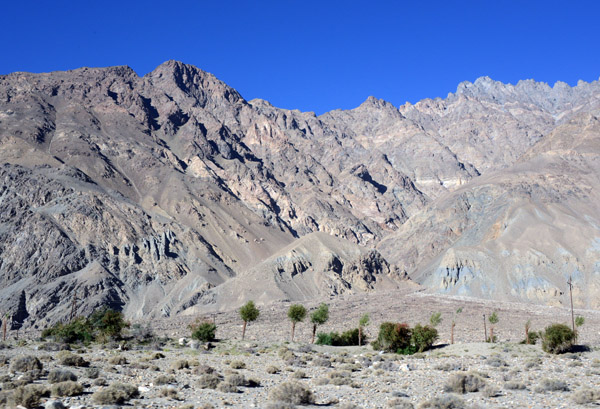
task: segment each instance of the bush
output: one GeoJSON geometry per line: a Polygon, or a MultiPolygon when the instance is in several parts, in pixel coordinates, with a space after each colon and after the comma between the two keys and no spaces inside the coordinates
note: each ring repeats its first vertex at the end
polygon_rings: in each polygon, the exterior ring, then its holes
{"type": "Polygon", "coordinates": [[[204,322],[196,323],[189,326],[192,332],[191,337],[202,342],[210,342],[215,340],[216,328],[217,328],[215,324],[211,322],[206,321],[204,322]]]}
{"type": "Polygon", "coordinates": [[[79,395],[83,393],[83,386],[78,383],[74,381],[66,381],[62,382],[56,383],[52,385],[51,392],[52,396],[61,397],[71,396],[75,396],[79,395]]]}
{"type": "Polygon", "coordinates": [[[455,396],[449,395],[442,396],[436,397],[428,401],[422,403],[417,407],[420,409],[461,409],[466,408],[465,402],[461,399],[455,396]]]}
{"type": "Polygon", "coordinates": [[[24,407],[29,409],[33,408],[37,408],[40,404],[40,398],[49,396],[49,390],[41,385],[34,384],[28,385],[19,387],[14,390],[13,398],[16,405],[20,405],[24,407]]]}
{"type": "MultiPolygon", "coordinates": [[[[341,346],[352,346],[359,345],[359,328],[351,329],[340,334],[336,332],[324,333],[318,333],[317,338],[316,344],[322,345],[341,346]]],[[[362,333],[362,344],[366,343],[366,336],[362,333]]]]}
{"type": "Polygon", "coordinates": [[[73,373],[71,371],[59,369],[54,369],[49,372],[48,377],[48,383],[53,384],[68,381],[77,381],[77,376],[73,373]]]}
{"type": "Polygon", "coordinates": [[[33,370],[42,370],[43,366],[39,359],[33,356],[22,356],[13,360],[10,366],[10,371],[15,372],[25,372],[33,370]]]}
{"type": "Polygon", "coordinates": [[[546,328],[543,334],[542,345],[542,349],[546,352],[556,354],[564,353],[570,350],[575,340],[576,336],[572,329],[563,324],[552,324],[546,328]]]}
{"type": "Polygon", "coordinates": [[[79,317],[67,324],[59,323],[50,328],[45,329],[42,333],[42,338],[51,337],[58,341],[66,343],[81,342],[88,343],[94,341],[105,341],[109,338],[121,339],[121,334],[123,329],[130,325],[125,321],[121,312],[108,309],[104,309],[95,312],[88,317],[79,317]]]}
{"type": "Polygon", "coordinates": [[[373,348],[377,350],[383,350],[387,352],[400,352],[408,350],[411,346],[411,338],[412,332],[409,326],[403,323],[402,324],[398,323],[385,322],[380,325],[380,329],[377,340],[373,344],[373,348]]]}
{"type": "Polygon", "coordinates": [[[480,375],[475,373],[464,372],[455,374],[450,377],[445,385],[444,390],[447,392],[451,392],[465,394],[465,393],[476,392],[483,388],[486,384],[484,379],[480,375]]]}
{"type": "Polygon", "coordinates": [[[126,358],[119,355],[117,355],[110,358],[109,357],[108,363],[112,365],[126,365],[128,362],[126,358]]]}
{"type": "Polygon", "coordinates": [[[154,383],[156,385],[161,385],[172,384],[176,383],[176,379],[174,376],[170,375],[159,375],[159,376],[155,378],[154,383]]]}
{"type": "Polygon", "coordinates": [[[417,352],[422,352],[428,349],[430,349],[433,344],[438,338],[438,331],[430,325],[422,326],[418,324],[412,329],[411,340],[412,345],[416,348],[417,352]]]}
{"type": "Polygon", "coordinates": [[[82,357],[78,355],[65,351],[60,351],[57,355],[60,364],[66,366],[81,367],[85,367],[89,366],[89,362],[82,357]]]}
{"type": "Polygon", "coordinates": [[[554,379],[546,379],[548,378],[542,380],[540,384],[535,388],[535,392],[540,393],[551,391],[568,391],[569,389],[565,381],[554,379]]]}
{"type": "Polygon", "coordinates": [[[582,405],[593,403],[600,400],[600,391],[586,388],[574,392],[572,398],[575,403],[582,405]]]}
{"type": "Polygon", "coordinates": [[[96,404],[107,405],[115,404],[120,405],[131,399],[139,396],[138,388],[132,385],[119,383],[115,383],[102,390],[96,392],[92,395],[92,399],[96,404]]]}
{"type": "MultiPolygon", "coordinates": [[[[542,332],[530,331],[529,334],[529,344],[531,345],[535,345],[540,338],[542,338],[543,334],[542,332]]],[[[521,341],[520,344],[527,344],[527,340],[525,339],[521,341]]]]}
{"type": "Polygon", "coordinates": [[[201,376],[200,377],[198,381],[198,386],[203,389],[216,389],[218,385],[221,381],[221,377],[215,374],[205,374],[201,376]]]}
{"type": "Polygon", "coordinates": [[[269,397],[270,400],[278,402],[290,403],[295,405],[310,404],[314,403],[315,401],[312,391],[309,390],[307,386],[299,382],[284,382],[271,390],[269,397]]]}

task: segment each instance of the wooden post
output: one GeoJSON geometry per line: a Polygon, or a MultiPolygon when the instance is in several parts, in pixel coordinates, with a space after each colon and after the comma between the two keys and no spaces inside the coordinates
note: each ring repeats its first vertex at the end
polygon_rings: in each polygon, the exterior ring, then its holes
{"type": "Polygon", "coordinates": [[[71,307],[70,322],[72,322],[76,315],[77,311],[77,293],[75,292],[74,291],[73,295],[71,307]]]}
{"type": "Polygon", "coordinates": [[[6,341],[7,328],[8,314],[7,312],[4,317],[2,325],[3,335],[3,341],[6,341]]]}
{"type": "Polygon", "coordinates": [[[575,322],[574,317],[573,303],[572,292],[572,279],[570,275],[568,282],[566,283],[569,285],[570,297],[571,310],[572,320],[572,326],[574,334],[576,334],[575,322]]]}

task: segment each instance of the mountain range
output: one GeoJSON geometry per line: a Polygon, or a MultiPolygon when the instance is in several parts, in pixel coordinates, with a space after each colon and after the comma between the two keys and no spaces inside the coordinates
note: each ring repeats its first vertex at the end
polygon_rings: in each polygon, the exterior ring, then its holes
{"type": "Polygon", "coordinates": [[[372,96],[353,110],[335,110],[322,115],[278,108],[261,99],[248,100],[209,73],[177,61],[167,61],[140,78],[130,67],[87,68],[40,74],[16,72],[0,78],[0,310],[10,312],[14,326],[42,327],[70,316],[74,304],[78,313],[88,313],[103,305],[123,310],[129,318],[148,318],[235,308],[251,298],[261,303],[327,298],[350,292],[391,290],[404,284],[449,294],[555,305],[567,303],[567,279],[572,276],[574,302],[578,307],[600,308],[600,196],[600,81],[550,85],[527,80],[511,86],[485,77],[459,84],[455,94],[398,107],[372,96]]]}

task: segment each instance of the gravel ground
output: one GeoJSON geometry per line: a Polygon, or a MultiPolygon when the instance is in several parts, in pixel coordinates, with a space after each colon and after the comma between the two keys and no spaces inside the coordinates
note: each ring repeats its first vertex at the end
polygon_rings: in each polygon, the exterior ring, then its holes
{"type": "MultiPolygon", "coordinates": [[[[71,397],[42,397],[40,403],[49,408],[54,400],[72,408],[97,407],[114,408],[118,405],[97,403],[95,392],[107,390],[107,385],[122,382],[138,388],[140,396],[126,399],[124,405],[131,407],[166,408],[254,407],[261,408],[279,408],[292,407],[274,403],[276,392],[286,382],[299,383],[313,394],[313,403],[300,407],[365,408],[456,407],[501,408],[570,408],[600,404],[600,336],[597,332],[600,314],[595,311],[576,311],[587,319],[580,332],[580,342],[588,345],[589,351],[554,356],[544,353],[539,346],[520,345],[526,320],[531,318],[533,331],[541,329],[550,322],[570,322],[570,311],[565,309],[444,297],[407,290],[403,293],[353,296],[330,301],[331,320],[322,327],[324,331],[348,329],[355,325],[361,313],[370,312],[372,324],[366,330],[373,338],[381,321],[426,322],[433,311],[442,311],[443,322],[439,325],[440,339],[434,350],[411,356],[378,353],[370,347],[327,347],[310,345],[310,326],[304,322],[298,325],[295,343],[288,343],[290,325],[285,316],[287,304],[262,307],[259,320],[248,325],[246,341],[240,341],[241,325],[234,310],[204,317],[216,320],[219,340],[208,350],[202,345],[180,345],[179,338],[190,335],[187,326],[195,317],[152,321],[154,332],[168,340],[162,346],[157,341],[143,346],[130,341],[122,351],[117,343],[75,347],[72,352],[89,362],[89,367],[71,367],[61,361],[65,352],[48,351],[58,345],[34,339],[37,334],[30,333],[18,340],[11,338],[0,352],[0,378],[3,396],[21,384],[31,382],[49,387],[54,370],[70,370],[83,387],[83,394],[71,397]],[[500,319],[494,330],[500,341],[495,344],[483,343],[483,315],[496,310],[500,319]],[[21,356],[36,356],[43,366],[42,370],[25,373],[14,366],[21,356]],[[454,312],[462,306],[463,312],[456,315],[455,345],[448,345],[450,323],[454,312]],[[461,384],[478,391],[460,393],[461,384]],[[222,384],[216,389],[205,388],[211,381],[222,384]]],[[[285,391],[282,396],[302,398],[302,389],[285,391]]],[[[319,303],[305,303],[311,308],[319,303]]]]}

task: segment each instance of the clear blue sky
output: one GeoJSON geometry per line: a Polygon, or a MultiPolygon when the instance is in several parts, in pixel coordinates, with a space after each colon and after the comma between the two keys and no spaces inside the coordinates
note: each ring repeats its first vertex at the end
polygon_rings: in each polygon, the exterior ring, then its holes
{"type": "Polygon", "coordinates": [[[514,83],[529,78],[550,83],[561,80],[573,85],[580,79],[587,81],[597,80],[600,75],[600,1],[527,1],[478,0],[474,1],[350,1],[199,1],[75,1],[3,1],[0,17],[0,75],[16,71],[44,72],[90,66],[129,65],[142,76],[166,60],[174,59],[195,65],[212,73],[239,91],[246,99],[263,98],[277,106],[321,113],[332,109],[356,107],[370,95],[385,99],[398,106],[407,101],[414,102],[427,97],[444,97],[455,90],[459,82],[487,75],[497,80],[514,83]]]}

